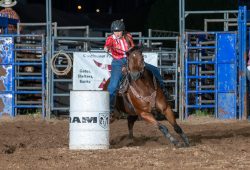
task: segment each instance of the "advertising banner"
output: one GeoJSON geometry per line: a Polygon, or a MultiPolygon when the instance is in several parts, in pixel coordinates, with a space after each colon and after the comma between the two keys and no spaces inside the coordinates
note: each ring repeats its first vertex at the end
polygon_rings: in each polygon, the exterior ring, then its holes
{"type": "MultiPolygon", "coordinates": [[[[109,78],[110,77],[111,69],[111,64],[112,58],[109,54],[102,52],[75,52],[73,55],[74,60],[73,63],[73,90],[102,90],[104,85],[109,78]]],[[[156,53],[143,53],[145,62],[146,62],[155,66],[157,66],[158,60],[158,54],[156,53]]]]}

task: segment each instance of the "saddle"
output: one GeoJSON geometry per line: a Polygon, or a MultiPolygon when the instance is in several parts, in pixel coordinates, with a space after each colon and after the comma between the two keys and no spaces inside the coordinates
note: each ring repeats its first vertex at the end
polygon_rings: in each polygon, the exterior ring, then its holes
{"type": "Polygon", "coordinates": [[[118,94],[122,96],[124,94],[127,92],[129,85],[129,78],[126,66],[123,66],[122,68],[122,72],[123,76],[119,84],[118,94]]]}

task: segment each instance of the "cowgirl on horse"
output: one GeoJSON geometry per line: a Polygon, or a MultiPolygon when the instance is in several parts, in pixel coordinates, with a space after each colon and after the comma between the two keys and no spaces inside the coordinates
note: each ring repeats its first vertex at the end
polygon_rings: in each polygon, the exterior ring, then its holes
{"type": "MultiPolygon", "coordinates": [[[[112,22],[111,26],[111,30],[112,34],[111,35],[107,37],[106,42],[104,46],[104,50],[111,53],[113,58],[111,65],[111,75],[110,82],[108,86],[108,90],[110,94],[110,108],[111,114],[114,110],[115,101],[115,97],[118,87],[119,87],[119,83],[123,75],[122,74],[122,70],[123,66],[126,66],[127,62],[127,57],[126,52],[133,47],[134,47],[134,44],[133,39],[131,34],[125,31],[125,26],[123,21],[119,20],[116,20],[112,22]]],[[[156,78],[158,82],[159,82],[162,89],[164,89],[164,84],[158,68],[150,64],[146,63],[145,64],[145,68],[151,71],[156,78]]]]}

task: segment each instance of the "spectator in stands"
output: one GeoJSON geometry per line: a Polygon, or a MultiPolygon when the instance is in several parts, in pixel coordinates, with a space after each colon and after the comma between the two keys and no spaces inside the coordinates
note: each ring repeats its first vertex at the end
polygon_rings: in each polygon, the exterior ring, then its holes
{"type": "MultiPolygon", "coordinates": [[[[111,30],[112,34],[111,35],[107,37],[106,42],[104,46],[104,50],[107,52],[111,52],[113,59],[111,65],[112,68],[111,73],[110,84],[109,82],[108,90],[110,94],[110,109],[112,113],[114,109],[115,99],[116,92],[119,85],[119,83],[122,77],[122,70],[123,66],[126,66],[127,58],[126,53],[130,48],[134,47],[134,43],[131,34],[125,31],[125,26],[123,21],[121,20],[116,20],[112,22],[111,26],[111,30]]],[[[161,76],[157,67],[147,63],[145,63],[145,68],[151,71],[154,75],[160,84],[161,88],[164,89],[164,84],[161,76]]]]}

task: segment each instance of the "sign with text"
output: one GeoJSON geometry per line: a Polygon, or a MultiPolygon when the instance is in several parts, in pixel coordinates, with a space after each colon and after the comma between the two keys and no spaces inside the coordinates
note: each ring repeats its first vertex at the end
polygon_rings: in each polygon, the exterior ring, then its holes
{"type": "MultiPolygon", "coordinates": [[[[109,78],[111,74],[111,67],[112,57],[106,53],[102,52],[74,52],[73,57],[74,55],[73,66],[73,90],[102,90],[104,85],[109,78]]],[[[143,53],[145,62],[146,62],[155,66],[157,66],[158,61],[158,57],[157,53],[143,53]]]]}

